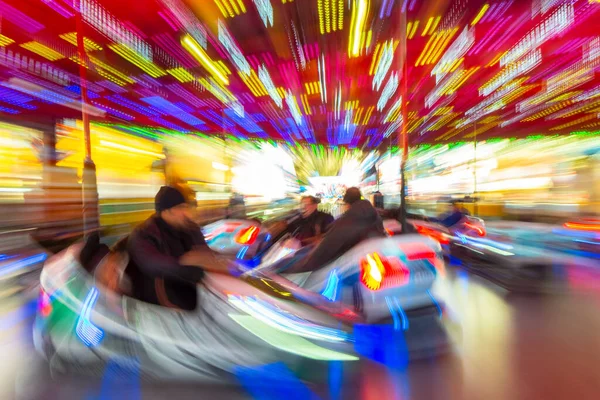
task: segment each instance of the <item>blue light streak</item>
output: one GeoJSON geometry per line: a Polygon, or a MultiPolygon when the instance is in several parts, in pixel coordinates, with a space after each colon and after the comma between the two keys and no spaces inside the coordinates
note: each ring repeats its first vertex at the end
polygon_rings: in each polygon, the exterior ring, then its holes
{"type": "Polygon", "coordinates": [[[243,246],[238,252],[236,256],[237,259],[243,259],[245,256],[248,250],[249,246],[243,246]]]}
{"type": "Polygon", "coordinates": [[[15,272],[26,267],[45,261],[47,256],[44,252],[39,254],[22,259],[9,264],[3,267],[0,267],[0,277],[2,277],[15,272]]]}
{"type": "Polygon", "coordinates": [[[97,288],[92,287],[88,293],[85,299],[76,324],[76,336],[88,347],[96,347],[101,343],[104,337],[105,332],[91,322],[90,317],[91,312],[97,300],[99,294],[97,288]]]}
{"type": "Polygon", "coordinates": [[[326,297],[329,301],[336,301],[338,292],[339,283],[339,279],[336,269],[330,272],[328,280],[325,288],[322,293],[322,296],[326,297]]]}

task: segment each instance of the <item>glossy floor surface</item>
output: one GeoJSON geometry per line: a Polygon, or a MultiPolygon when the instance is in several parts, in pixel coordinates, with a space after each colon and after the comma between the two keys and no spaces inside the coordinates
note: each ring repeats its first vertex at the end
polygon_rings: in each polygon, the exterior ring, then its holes
{"type": "MultiPolygon", "coordinates": [[[[302,377],[296,377],[289,372],[257,371],[238,386],[204,386],[189,384],[156,384],[141,382],[139,377],[119,377],[107,370],[100,381],[77,376],[51,376],[45,363],[32,349],[31,324],[36,305],[34,300],[14,295],[2,299],[0,310],[0,399],[219,399],[274,399],[278,398],[297,399],[311,398],[332,399],[508,399],[600,399],[600,293],[588,278],[581,282],[571,278],[569,293],[538,295],[512,294],[452,266],[448,276],[435,290],[438,298],[445,303],[442,331],[454,345],[445,355],[429,356],[403,363],[407,358],[389,353],[399,351],[388,339],[379,335],[378,343],[372,347],[362,360],[353,364],[330,363],[302,377]],[[270,383],[257,386],[258,381],[270,383]]],[[[431,330],[413,325],[407,330],[422,329],[417,335],[424,341],[431,330]]]]}

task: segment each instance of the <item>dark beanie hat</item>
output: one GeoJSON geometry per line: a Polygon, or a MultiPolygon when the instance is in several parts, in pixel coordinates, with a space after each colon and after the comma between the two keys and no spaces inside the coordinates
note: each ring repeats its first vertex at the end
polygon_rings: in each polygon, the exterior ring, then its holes
{"type": "Polygon", "coordinates": [[[352,204],[360,200],[361,200],[362,196],[360,190],[356,187],[351,187],[347,189],[345,194],[343,198],[343,201],[348,204],[352,204]]]}
{"type": "Polygon", "coordinates": [[[160,212],[182,204],[186,203],[185,197],[180,191],[173,187],[169,186],[162,186],[158,192],[155,197],[155,208],[156,212],[160,212]]]}

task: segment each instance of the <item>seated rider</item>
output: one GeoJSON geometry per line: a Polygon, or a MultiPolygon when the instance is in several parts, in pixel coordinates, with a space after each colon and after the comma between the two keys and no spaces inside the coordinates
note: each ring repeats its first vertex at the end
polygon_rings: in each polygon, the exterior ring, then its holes
{"type": "Polygon", "coordinates": [[[315,243],[320,240],[334,220],[332,215],[318,210],[319,199],[312,196],[307,196],[302,198],[301,203],[301,217],[294,220],[288,225],[288,231],[293,233],[293,236],[301,242],[303,246],[315,243]]]}
{"type": "Polygon", "coordinates": [[[459,206],[458,202],[453,201],[451,204],[451,208],[450,212],[443,217],[437,221],[441,224],[448,228],[453,226],[460,222],[468,213],[468,212],[459,206]]]}
{"type": "Polygon", "coordinates": [[[182,192],[172,186],[162,186],[155,198],[155,213],[133,231],[128,240],[127,245],[130,261],[126,271],[131,279],[133,295],[140,300],[163,306],[187,310],[196,309],[197,297],[196,284],[202,280],[205,271],[227,273],[228,265],[217,259],[208,247],[199,226],[192,221],[192,207],[186,200],[182,192]]]}
{"type": "Polygon", "coordinates": [[[377,211],[368,200],[364,200],[359,189],[355,187],[347,188],[347,190],[343,198],[346,210],[343,215],[333,222],[322,239],[310,253],[301,259],[294,260],[292,264],[285,272],[295,273],[313,271],[319,269],[349,250],[361,241],[371,237],[386,237],[382,220],[377,211]]]}

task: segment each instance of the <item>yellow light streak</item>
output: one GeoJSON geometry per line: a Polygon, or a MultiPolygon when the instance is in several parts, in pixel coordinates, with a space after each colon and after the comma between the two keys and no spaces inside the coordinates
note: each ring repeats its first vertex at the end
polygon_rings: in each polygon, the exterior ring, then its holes
{"type": "MultiPolygon", "coordinates": [[[[94,51],[98,51],[104,49],[100,45],[96,43],[92,40],[84,36],[84,47],[87,52],[94,51]]],[[[74,31],[69,33],[62,34],[58,36],[72,45],[78,46],[77,35],[74,31]]]]}
{"type": "Polygon", "coordinates": [[[425,60],[427,60],[432,49],[439,39],[441,35],[437,33],[435,33],[435,34],[431,36],[421,54],[417,60],[414,66],[425,65],[425,60]]]}
{"type": "Polygon", "coordinates": [[[367,125],[369,122],[371,118],[371,116],[374,110],[375,106],[370,106],[367,110],[365,117],[363,121],[363,125],[367,125]]]}
{"type": "Polygon", "coordinates": [[[340,32],[343,28],[344,6],[343,0],[338,0],[338,29],[340,32]]]}
{"type": "Polygon", "coordinates": [[[490,7],[489,4],[484,4],[480,11],[471,23],[471,26],[473,26],[477,24],[485,14],[489,8],[490,7]]]}
{"type": "Polygon", "coordinates": [[[308,101],[308,96],[305,94],[301,96],[302,101],[306,116],[307,115],[311,115],[311,112],[310,107],[308,101]]]}
{"type": "Polygon", "coordinates": [[[442,31],[443,40],[440,43],[436,51],[432,53],[431,57],[427,60],[427,64],[432,64],[436,63],[438,59],[441,55],[448,45],[450,41],[454,36],[458,30],[458,28],[454,28],[453,30],[442,31]]]}
{"type": "Polygon", "coordinates": [[[440,22],[441,18],[441,16],[437,16],[431,28],[429,33],[432,34],[437,28],[440,22]]]}
{"type": "Polygon", "coordinates": [[[349,49],[349,55],[356,57],[359,56],[361,48],[361,42],[364,31],[364,27],[369,7],[369,0],[354,0],[352,12],[352,19],[350,32],[349,49]]]}
{"type": "Polygon", "coordinates": [[[380,43],[379,42],[376,46],[374,51],[373,54],[371,65],[369,71],[369,75],[372,76],[374,72],[375,66],[377,65],[378,55],[379,52],[382,47],[380,43]]]}
{"type": "Polygon", "coordinates": [[[0,47],[4,47],[11,44],[15,42],[14,40],[4,35],[0,34],[0,47]]]}
{"type": "Polygon", "coordinates": [[[237,0],[238,3],[240,7],[242,13],[246,13],[246,9],[244,4],[242,0],[237,0]]]}
{"type": "Polygon", "coordinates": [[[200,62],[203,67],[216,79],[225,85],[229,85],[229,80],[221,70],[216,66],[214,61],[210,58],[203,48],[189,35],[185,35],[181,40],[182,45],[196,60],[200,62]]]}
{"type": "Polygon", "coordinates": [[[412,30],[408,35],[408,39],[413,39],[417,31],[419,24],[419,20],[416,20],[413,25],[412,30]]]}
{"type": "Polygon", "coordinates": [[[135,65],[154,78],[157,78],[166,75],[166,72],[162,69],[143,57],[127,46],[123,44],[112,44],[107,46],[117,54],[126,60],[135,65]]]}
{"type": "Polygon", "coordinates": [[[186,69],[182,67],[177,67],[179,68],[175,68],[167,70],[167,72],[181,82],[184,83],[190,82],[195,80],[194,76],[189,73],[186,69]]]}
{"type": "Polygon", "coordinates": [[[131,84],[135,83],[135,81],[127,75],[109,65],[105,63],[93,56],[88,56],[89,60],[99,68],[101,68],[109,72],[119,78],[119,79],[131,84]]]}
{"type": "Polygon", "coordinates": [[[432,23],[434,19],[434,17],[430,17],[421,35],[422,37],[426,36],[429,29],[430,28],[432,23]]]}
{"type": "Polygon", "coordinates": [[[329,33],[331,32],[331,27],[330,8],[330,0],[324,0],[325,20],[326,32],[329,33]]]}
{"type": "Polygon", "coordinates": [[[325,18],[323,14],[323,0],[318,0],[317,6],[318,8],[319,22],[320,32],[322,35],[325,34],[325,24],[324,20],[325,18]]]}
{"type": "Polygon", "coordinates": [[[364,107],[360,107],[357,111],[354,117],[353,123],[356,125],[358,125],[360,122],[361,117],[364,110],[364,107]]]}
{"type": "Polygon", "coordinates": [[[38,42],[34,41],[32,41],[25,43],[21,44],[20,47],[24,48],[45,58],[51,61],[54,61],[65,58],[65,56],[58,52],[38,42]]]}
{"type": "Polygon", "coordinates": [[[231,9],[226,2],[226,0],[223,0],[223,4],[222,5],[220,0],[214,0],[215,3],[225,18],[232,17],[234,16],[231,9]]]}
{"type": "Polygon", "coordinates": [[[491,61],[485,66],[487,68],[492,66],[496,64],[506,53],[506,51],[500,53],[491,61]]]}

